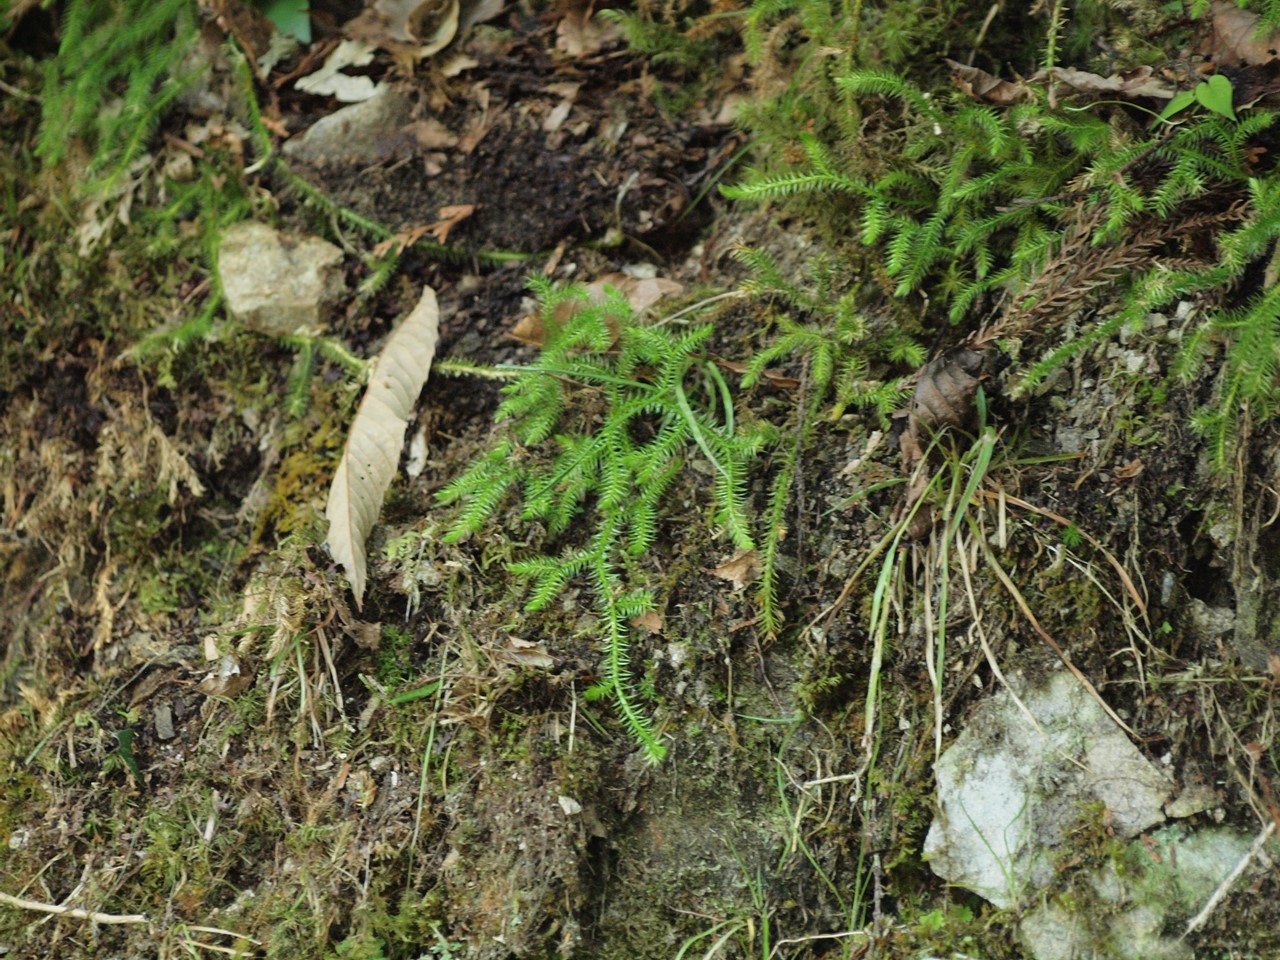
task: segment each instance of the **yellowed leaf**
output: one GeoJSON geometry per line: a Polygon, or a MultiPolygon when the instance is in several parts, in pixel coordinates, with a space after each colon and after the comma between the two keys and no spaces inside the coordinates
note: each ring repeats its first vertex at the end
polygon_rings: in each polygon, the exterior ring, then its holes
{"type": "Polygon", "coordinates": [[[428,376],[438,340],[439,312],[434,290],[426,286],[417,306],[389,338],[378,358],[371,380],[352,424],[343,455],[331,486],[325,514],[330,523],[327,541],[331,554],[344,568],[351,585],[357,608],[361,608],[367,570],[366,540],[379,515],[385,494],[394,478],[409,419],[418,396],[428,376]]]}

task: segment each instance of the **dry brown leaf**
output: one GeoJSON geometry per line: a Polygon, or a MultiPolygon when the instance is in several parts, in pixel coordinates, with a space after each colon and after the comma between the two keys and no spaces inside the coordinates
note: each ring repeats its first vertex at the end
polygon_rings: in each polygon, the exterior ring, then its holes
{"type": "Polygon", "coordinates": [[[761,556],[757,550],[740,551],[727,561],[708,572],[717,577],[732,582],[734,591],[739,591],[755,580],[761,570],[762,562],[761,556]]]}
{"type": "MultiPolygon", "coordinates": [[[[801,383],[799,379],[786,375],[776,368],[768,368],[761,372],[761,378],[771,386],[781,389],[797,389],[801,383]]],[[[728,360],[718,355],[712,354],[711,358],[716,364],[733,373],[740,375],[745,374],[749,368],[747,364],[728,360]]]]}
{"type": "Polygon", "coordinates": [[[1212,31],[1201,46],[1200,51],[1219,65],[1232,66],[1243,64],[1260,64],[1275,60],[1280,53],[1280,30],[1258,36],[1259,14],[1239,9],[1234,3],[1218,0],[1212,6],[1212,31]]]}
{"type": "Polygon", "coordinates": [[[231,655],[225,655],[220,659],[216,670],[208,675],[195,689],[199,692],[209,696],[232,698],[237,696],[251,685],[254,679],[252,674],[242,672],[241,665],[237,658],[231,655]]]}
{"type": "MultiPolygon", "coordinates": [[[[898,439],[905,469],[909,474],[925,456],[925,442],[930,435],[950,426],[962,426],[969,420],[974,396],[981,379],[981,369],[986,355],[980,350],[963,349],[934,358],[921,370],[908,412],[908,423],[898,439]]],[[[906,490],[899,514],[904,516],[914,507],[927,486],[928,477],[922,472],[916,475],[906,490]]],[[[922,539],[932,526],[932,510],[924,504],[916,512],[907,534],[912,541],[922,539]]]]}
{"type": "Polygon", "coordinates": [[[632,626],[642,628],[651,633],[660,634],[663,630],[665,625],[663,616],[656,610],[649,610],[631,619],[628,623],[632,626]]]}
{"type": "Polygon", "coordinates": [[[545,333],[545,327],[541,311],[535,311],[520,318],[511,330],[511,336],[526,344],[539,347],[543,345],[545,333]]]}
{"type": "Polygon", "coordinates": [[[212,0],[208,5],[215,13],[215,22],[225,33],[235,38],[247,53],[249,62],[257,73],[256,63],[269,49],[275,28],[271,20],[257,8],[241,0],[212,0]]]}
{"type": "Polygon", "coordinates": [[[417,145],[427,150],[438,150],[451,148],[457,145],[459,138],[439,121],[433,118],[412,121],[401,129],[413,138],[417,145]]]}
{"type": "Polygon", "coordinates": [[[330,489],[326,512],[330,524],[327,541],[331,555],[343,566],[352,588],[357,608],[361,608],[367,569],[366,540],[380,512],[384,497],[394,477],[409,420],[418,395],[427,379],[438,339],[439,311],[434,291],[426,286],[417,306],[392,334],[379,355],[371,379],[352,424],[344,452],[330,489]]]}
{"type": "Polygon", "coordinates": [[[676,281],[663,277],[638,278],[622,273],[616,272],[603,275],[586,286],[592,303],[602,303],[607,297],[607,287],[612,287],[624,295],[635,313],[641,313],[664,298],[677,295],[683,291],[683,285],[676,281]]]}
{"type": "Polygon", "coordinates": [[[1055,67],[1047,71],[1041,71],[1032,77],[1032,81],[1043,81],[1047,77],[1077,93],[1128,99],[1147,97],[1159,99],[1170,99],[1178,92],[1175,84],[1154,75],[1153,67],[1145,66],[1133,70],[1111,75],[1107,77],[1070,68],[1055,67]]]}
{"type": "MultiPolygon", "coordinates": [[[[664,298],[677,295],[683,291],[683,285],[676,281],[659,277],[641,279],[619,272],[605,274],[586,286],[589,302],[593,304],[599,304],[605,301],[610,287],[622,293],[635,313],[640,314],[664,298]]],[[[542,347],[545,329],[544,320],[539,310],[520,318],[512,328],[511,335],[516,339],[528,344],[542,347]]],[[[565,301],[558,305],[555,312],[555,320],[562,324],[568,321],[578,306],[574,301],[565,301]]]]}
{"type": "Polygon", "coordinates": [[[908,431],[921,438],[950,426],[961,426],[967,421],[971,413],[973,399],[981,379],[979,375],[985,356],[982,351],[966,349],[940,356],[929,362],[920,372],[910,407],[908,431]]]}

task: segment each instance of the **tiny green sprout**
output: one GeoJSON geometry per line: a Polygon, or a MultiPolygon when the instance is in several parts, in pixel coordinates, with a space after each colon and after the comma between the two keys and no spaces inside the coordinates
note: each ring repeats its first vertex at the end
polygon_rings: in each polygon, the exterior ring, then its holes
{"type": "Polygon", "coordinates": [[[116,731],[119,755],[127,767],[136,783],[143,784],[143,778],[132,748],[133,741],[135,737],[135,731],[126,728],[116,731]]]}
{"type": "Polygon", "coordinates": [[[1075,548],[1082,544],[1084,540],[1083,534],[1079,528],[1075,523],[1071,523],[1061,532],[1061,538],[1063,545],[1069,548],[1075,548]]]}
{"type": "Polygon", "coordinates": [[[1231,82],[1222,74],[1215,74],[1206,81],[1176,95],[1159,115],[1159,120],[1166,121],[1194,103],[1198,103],[1206,109],[1233,121],[1238,119],[1233,109],[1233,88],[1231,82]]]}

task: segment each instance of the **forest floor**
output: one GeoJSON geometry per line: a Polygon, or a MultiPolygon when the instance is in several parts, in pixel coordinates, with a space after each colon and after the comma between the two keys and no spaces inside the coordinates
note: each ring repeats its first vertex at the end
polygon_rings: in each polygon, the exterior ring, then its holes
{"type": "MultiPolygon", "coordinates": [[[[1263,264],[1215,300],[1169,302],[1143,326],[1096,339],[1032,391],[1013,387],[1024,365],[1119,308],[1127,278],[1115,274],[985,364],[957,396],[941,383],[970,331],[947,324],[924,294],[903,297],[838,200],[755,206],[721,196],[768,138],[735,122],[745,105],[786,87],[708,17],[712,71],[647,55],[583,6],[485,8],[444,50],[420,62],[392,43],[346,73],[385,84],[390,107],[309,145],[301,134],[345,104],[295,87],[336,49],[348,10],[313,4],[314,44],[243,82],[253,22],[205,9],[195,51],[204,70],[111,188],[84,196],[92,145],[72,139],[56,164],[37,156],[44,63],[57,54],[58,10],[27,9],[6,27],[0,201],[0,957],[616,958],[1037,957],[1024,921],[1036,905],[1059,904],[1099,927],[1090,956],[1130,956],[1116,918],[1142,905],[1132,893],[1097,906],[1099,868],[1130,877],[1164,854],[1145,827],[1125,834],[1106,805],[1081,803],[1049,857],[1052,879],[1005,905],[935,875],[924,847],[939,809],[934,764],[996,694],[1033,690],[1068,668],[1166,781],[1180,829],[1229,828],[1260,841],[1190,933],[1186,924],[1208,899],[1158,915],[1163,956],[1268,957],[1280,952],[1280,892],[1273,864],[1280,634],[1276,428],[1245,413],[1225,472],[1191,423],[1219,388],[1216,366],[1189,383],[1172,376],[1180,347],[1200,312],[1237,305],[1274,280],[1263,264]],[[591,493],[561,533],[509,496],[473,535],[446,541],[459,509],[436,496],[505,433],[493,420],[514,367],[534,363],[545,337],[528,277],[617,288],[639,320],[666,329],[713,325],[687,376],[690,396],[733,392],[720,412],[771,437],[743,477],[751,548],[726,533],[715,458],[700,435],[662,496],[653,544],[619,564],[626,584],[655,598],[628,622],[627,683],[665,757],[656,763],[612,702],[588,694],[609,669],[598,592],[583,572],[537,611],[507,563],[590,543],[605,494],[591,493]],[[368,585],[359,599],[326,548],[325,500],[364,386],[352,356],[373,358],[428,285],[440,300],[439,364],[415,405],[398,474],[369,540],[368,585]],[[341,257],[318,331],[267,333],[229,315],[216,252],[228,226],[246,218],[331,242],[341,257]],[[850,290],[874,327],[909,321],[926,357],[881,360],[861,377],[904,380],[901,412],[815,401],[818,353],[779,353],[754,384],[743,373],[793,319],[819,328],[850,290]],[[959,408],[943,437],[913,453],[923,381],[959,408]],[[757,582],[775,529],[780,628],[769,629],[757,582]],[[770,269],[810,299],[807,314],[761,280],[770,269]]],[[[606,421],[606,388],[588,385],[569,400],[582,423],[606,421]]],[[[1160,242],[1190,257],[1215,239],[1172,225],[1160,242]]],[[[978,35],[983,13],[954,9],[957,49],[978,35]]],[[[1205,201],[1233,210],[1234,186],[1205,201]]]]}

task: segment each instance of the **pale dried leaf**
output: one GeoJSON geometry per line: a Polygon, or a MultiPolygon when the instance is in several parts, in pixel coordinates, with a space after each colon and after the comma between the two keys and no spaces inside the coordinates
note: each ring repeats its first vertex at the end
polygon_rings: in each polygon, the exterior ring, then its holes
{"type": "Polygon", "coordinates": [[[1127,99],[1146,97],[1161,99],[1171,99],[1177,92],[1177,86],[1154,75],[1153,67],[1144,66],[1133,70],[1115,74],[1106,77],[1070,68],[1056,67],[1037,73],[1031,80],[1042,81],[1047,77],[1077,93],[1127,99]]]}
{"type": "Polygon", "coordinates": [[[364,66],[372,62],[375,53],[373,45],[357,40],[345,40],[332,52],[318,71],[296,81],[295,88],[317,95],[331,95],[340,101],[350,103],[361,102],[374,96],[378,89],[371,78],[362,76],[352,76],[341,72],[346,66],[364,66]]]}
{"type": "Polygon", "coordinates": [[[1178,90],[1175,85],[1154,75],[1153,68],[1146,66],[1105,77],[1097,74],[1065,67],[1056,67],[1038,72],[1027,80],[1007,81],[978,68],[965,65],[953,60],[945,60],[951,70],[953,81],[962,91],[978,100],[999,105],[1007,105],[1034,98],[1030,85],[1052,82],[1056,96],[1075,94],[1097,98],[1135,99],[1141,97],[1171,99],[1178,90]]]}
{"type": "Polygon", "coordinates": [[[680,294],[685,287],[677,281],[662,277],[640,278],[623,273],[617,272],[604,275],[586,286],[592,303],[603,303],[607,296],[606,287],[612,287],[624,295],[632,308],[638,315],[663,299],[680,294]]]}
{"type": "Polygon", "coordinates": [[[428,376],[438,337],[439,313],[434,291],[426,286],[417,306],[388,340],[380,354],[371,379],[351,427],[344,452],[330,489],[326,512],[330,526],[327,540],[331,556],[345,568],[358,609],[362,604],[367,568],[366,540],[380,512],[384,496],[394,478],[409,419],[418,396],[428,376]]]}
{"type": "Polygon", "coordinates": [[[411,136],[420,147],[429,150],[447,149],[456,146],[459,138],[442,123],[434,118],[412,121],[404,127],[403,131],[411,136]]]}
{"type": "Polygon", "coordinates": [[[621,32],[618,24],[607,22],[592,16],[593,5],[587,4],[566,14],[557,26],[556,49],[576,58],[595,53],[619,37],[621,32]]]}
{"type": "Polygon", "coordinates": [[[731,582],[735,591],[739,591],[755,580],[761,570],[762,559],[758,551],[754,550],[740,551],[727,561],[709,571],[712,575],[731,582]]]}
{"type": "Polygon", "coordinates": [[[449,44],[458,32],[459,16],[459,0],[376,0],[355,18],[344,25],[343,30],[349,37],[381,47],[409,61],[429,57],[449,44]]]}
{"type": "Polygon", "coordinates": [[[499,657],[506,662],[517,666],[547,669],[555,666],[556,661],[549,653],[543,644],[514,637],[509,637],[507,647],[499,652],[499,657]]]}

